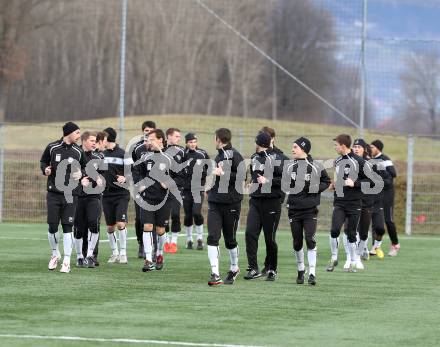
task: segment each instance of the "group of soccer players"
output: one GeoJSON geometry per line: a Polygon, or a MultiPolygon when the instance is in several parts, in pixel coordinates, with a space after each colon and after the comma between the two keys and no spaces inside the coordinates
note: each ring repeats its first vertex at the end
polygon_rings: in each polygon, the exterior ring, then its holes
{"type": "Polygon", "coordinates": [[[239,249],[236,237],[244,194],[249,194],[249,212],[247,216],[245,238],[248,267],[244,279],[251,280],[264,276],[267,281],[275,281],[277,274],[278,250],[276,235],[284,201],[287,208],[297,265],[297,284],[303,284],[306,271],[303,243],[307,244],[308,283],[315,286],[317,256],[316,233],[321,193],[328,189],[334,190],[334,203],[330,236],[331,259],[326,269],[331,272],[338,264],[338,251],[340,231],[344,226],[343,241],[346,257],[344,270],[354,272],[364,268],[362,261],[373,255],[384,258],[381,246],[386,224],[391,241],[390,256],[396,256],[400,247],[393,218],[394,191],[393,184],[396,172],[391,160],[382,153],[384,144],[377,139],[369,145],[362,139],[356,139],[353,144],[349,135],[341,134],[334,139],[335,149],[339,156],[331,165],[336,170],[333,181],[328,175],[324,163],[313,159],[310,153],[313,144],[306,137],[300,137],[292,143],[292,160],[275,146],[275,130],[268,127],[261,128],[255,139],[256,150],[248,163],[232,145],[231,130],[224,128],[216,129],[214,138],[217,154],[212,161],[207,152],[199,148],[196,134],[188,133],[185,137],[185,147],[180,147],[181,133],[178,128],[170,128],[165,132],[157,128],[155,122],[147,121],[142,124],[142,136],[125,151],[116,143],[117,133],[110,127],[101,132],[81,131],[75,123],[69,122],[63,126],[63,138],[47,145],[40,162],[42,173],[47,176],[48,237],[52,252],[48,266],[49,270],[55,270],[61,260],[58,226],[62,224],[64,256],[60,271],[70,273],[71,253],[74,246],[77,256],[76,267],[99,267],[98,252],[101,214],[103,210],[111,253],[107,263],[127,264],[127,238],[128,208],[131,195],[135,202],[135,227],[138,244],[138,257],[144,259],[143,272],[162,269],[164,265],[164,253],[177,253],[177,237],[181,230],[180,211],[183,206],[187,249],[203,250],[204,217],[202,213],[203,200],[208,199],[207,228],[207,250],[211,271],[208,285],[233,284],[239,273],[239,249]],[[219,266],[219,242],[222,234],[230,260],[230,268],[222,281],[219,266]],[[262,229],[264,234],[266,257],[261,272],[257,258],[259,236],[262,229]],[[369,251],[367,245],[368,233],[371,224],[373,243],[369,251]],[[196,244],[192,237],[195,228],[196,244]],[[76,144],[81,138],[81,146],[76,144]]]}

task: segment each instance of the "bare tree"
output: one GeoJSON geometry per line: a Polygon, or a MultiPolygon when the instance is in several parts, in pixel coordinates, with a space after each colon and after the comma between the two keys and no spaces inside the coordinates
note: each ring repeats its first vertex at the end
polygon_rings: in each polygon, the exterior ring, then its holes
{"type": "Polygon", "coordinates": [[[403,116],[409,120],[419,120],[423,117],[427,122],[428,126],[425,130],[437,135],[438,129],[438,118],[440,114],[440,55],[436,50],[422,54],[414,54],[405,60],[405,70],[400,77],[402,85],[402,99],[400,105],[403,116]]]}

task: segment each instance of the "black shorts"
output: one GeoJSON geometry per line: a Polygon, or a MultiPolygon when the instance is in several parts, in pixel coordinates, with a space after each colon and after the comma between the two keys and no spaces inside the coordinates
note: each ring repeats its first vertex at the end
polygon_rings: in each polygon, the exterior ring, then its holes
{"type": "Polygon", "coordinates": [[[73,195],[73,203],[68,203],[65,199],[64,194],[62,194],[51,192],[47,192],[47,224],[54,224],[58,225],[61,220],[61,224],[68,225],[74,225],[74,220],[75,212],[77,204],[78,197],[73,195]]]}
{"type": "Polygon", "coordinates": [[[112,226],[119,222],[123,222],[128,223],[128,216],[127,212],[130,199],[130,195],[120,195],[118,196],[111,196],[103,197],[102,203],[106,224],[108,226],[112,226]]]}
{"type": "MultiPolygon", "coordinates": [[[[156,210],[145,209],[141,207],[141,224],[152,224],[157,227],[165,227],[168,225],[170,217],[171,209],[170,201],[168,199],[163,206],[156,210]]],[[[157,202],[151,202],[145,201],[150,205],[154,206],[158,204],[157,202]]]]}

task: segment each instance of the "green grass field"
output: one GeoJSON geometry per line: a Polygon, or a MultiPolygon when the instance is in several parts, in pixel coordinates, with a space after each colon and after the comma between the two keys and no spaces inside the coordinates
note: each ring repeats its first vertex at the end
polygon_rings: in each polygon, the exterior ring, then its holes
{"type": "MultiPolygon", "coordinates": [[[[100,346],[139,345],[158,346],[166,344],[180,346],[252,345],[263,346],[438,346],[440,342],[439,323],[440,295],[438,261],[440,237],[401,237],[402,248],[397,258],[373,259],[366,263],[366,270],[360,273],[343,273],[340,265],[334,273],[326,273],[324,269],[329,256],[327,234],[318,235],[317,287],[295,285],[296,268],[291,249],[291,237],[288,231],[279,231],[279,276],[275,282],[267,282],[261,279],[249,282],[242,279],[247,263],[245,258],[244,235],[240,232],[241,255],[240,264],[242,272],[235,285],[210,288],[207,284],[209,269],[206,251],[191,251],[183,249],[184,238],[178,239],[181,247],[178,254],[166,255],[164,271],[143,274],[140,270],[142,262],[134,257],[137,246],[135,239],[129,241],[129,264],[125,266],[117,264],[110,266],[104,261],[109,254],[108,244],[103,242],[100,246],[101,267],[93,269],[72,269],[71,275],[48,271],[49,250],[45,225],[0,224],[0,247],[2,259],[0,274],[0,346],[100,346]],[[62,336],[110,339],[103,342],[36,338],[62,336]],[[114,339],[135,339],[131,343],[114,339]]],[[[221,273],[227,271],[228,253],[222,248],[221,273]]],[[[388,251],[388,239],[383,250],[388,251]]],[[[134,237],[134,232],[130,229],[129,236],[134,237]]]]}

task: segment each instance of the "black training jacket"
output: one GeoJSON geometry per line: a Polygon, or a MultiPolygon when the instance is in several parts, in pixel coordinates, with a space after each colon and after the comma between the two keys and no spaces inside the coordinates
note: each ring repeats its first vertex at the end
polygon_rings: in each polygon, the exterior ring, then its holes
{"type": "Polygon", "coordinates": [[[316,207],[320,204],[320,199],[321,193],[329,187],[331,181],[327,173],[322,164],[314,161],[310,154],[307,158],[303,159],[294,160],[287,165],[285,165],[285,173],[286,177],[290,177],[290,189],[294,189],[298,183],[297,190],[302,184],[303,186],[300,192],[287,192],[287,202],[286,207],[291,210],[301,210],[316,207]]]}
{"type": "Polygon", "coordinates": [[[397,175],[396,170],[392,161],[389,157],[382,153],[380,155],[374,158],[374,159],[378,159],[383,161],[383,165],[386,169],[386,170],[389,174],[390,179],[389,184],[386,185],[384,190],[386,191],[390,190],[394,190],[394,185],[393,183],[394,179],[397,175]]]}
{"type": "MultiPolygon", "coordinates": [[[[83,151],[77,144],[67,144],[61,139],[59,140],[48,144],[42,155],[40,162],[40,167],[44,176],[45,167],[51,166],[51,174],[47,178],[47,191],[57,193],[63,194],[63,191],[58,190],[55,184],[55,180],[58,166],[63,160],[67,160],[69,164],[76,160],[79,164],[80,168],[84,175],[84,172],[86,164],[86,159],[83,151]]],[[[68,165],[66,171],[64,179],[64,184],[66,187],[69,183],[72,165],[68,165]]],[[[73,192],[75,196],[77,193],[76,188],[73,192]]],[[[76,184],[80,184],[80,180],[78,180],[76,184]]]]}
{"type": "Polygon", "coordinates": [[[285,196],[281,189],[281,183],[283,171],[283,166],[284,158],[278,153],[271,148],[260,152],[254,153],[251,157],[250,171],[252,184],[258,184],[258,188],[249,194],[251,198],[280,198],[285,196]],[[263,185],[259,184],[257,180],[259,176],[264,176],[270,181],[263,185]]]}
{"type": "Polygon", "coordinates": [[[206,165],[199,167],[204,164],[203,161],[210,159],[208,154],[205,150],[198,148],[194,150],[189,150],[191,149],[186,148],[184,152],[184,162],[188,162],[184,170],[183,183],[183,190],[191,190],[191,183],[194,171],[194,167],[198,166],[197,170],[198,169],[202,171],[201,178],[201,186],[205,185],[206,181],[208,166],[206,165]]]}
{"type": "MultiPolygon", "coordinates": [[[[170,145],[166,148],[165,152],[169,156],[175,161],[175,164],[182,164],[184,161],[184,155],[185,155],[183,147],[178,145],[170,145]]],[[[183,168],[179,172],[171,171],[171,177],[175,182],[178,188],[180,189],[183,187],[185,174],[183,168]]],[[[174,167],[177,169],[177,166],[174,167]]]]}
{"type": "MultiPolygon", "coordinates": [[[[237,176],[238,168],[243,159],[240,153],[229,144],[218,150],[218,153],[214,160],[216,167],[222,166],[225,173],[224,176],[214,176],[214,183],[208,194],[208,202],[224,204],[229,204],[241,202],[243,198],[242,192],[238,192],[235,187],[235,184],[237,176]],[[228,183],[227,192],[219,192],[221,179],[223,183],[224,177],[229,178],[228,183]]],[[[243,181],[245,177],[245,167],[243,167],[243,181]]]]}
{"type": "Polygon", "coordinates": [[[103,171],[103,175],[106,181],[106,187],[103,194],[104,197],[108,197],[122,195],[128,195],[130,194],[128,190],[116,184],[117,182],[117,176],[124,176],[124,170],[129,170],[132,162],[132,158],[125,158],[125,152],[117,143],[114,149],[107,149],[103,152],[104,158],[104,163],[108,166],[107,170],[103,171]]]}
{"type": "MultiPolygon", "coordinates": [[[[100,168],[104,159],[104,154],[98,151],[84,151],[87,166],[89,162],[93,160],[93,165],[95,169],[98,173],[102,174],[103,172],[100,168]]],[[[79,197],[99,197],[103,194],[88,194],[84,191],[84,187],[80,184],[78,188],[78,193],[79,197]]],[[[90,177],[89,178],[86,171],[86,176],[88,176],[88,178],[89,182],[91,183],[91,187],[96,188],[97,185],[95,180],[90,177]]]]}

